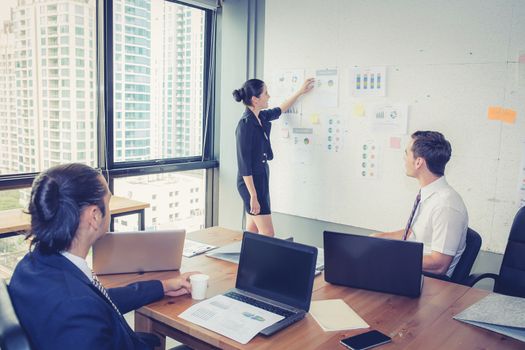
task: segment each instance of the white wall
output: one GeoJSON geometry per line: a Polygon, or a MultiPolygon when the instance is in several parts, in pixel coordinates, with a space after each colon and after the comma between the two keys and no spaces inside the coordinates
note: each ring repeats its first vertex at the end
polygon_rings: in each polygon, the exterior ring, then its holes
{"type": "MultiPolygon", "coordinates": [[[[237,169],[234,131],[237,123],[243,111],[243,107],[235,102],[231,96],[231,91],[239,87],[248,78],[256,77],[260,78],[264,76],[261,66],[263,62],[260,58],[265,48],[261,39],[261,31],[265,31],[261,20],[265,18],[263,10],[265,2],[261,0],[257,1],[258,29],[256,50],[258,59],[248,60],[248,22],[249,14],[253,14],[248,5],[248,0],[229,0],[224,3],[221,21],[221,29],[219,46],[221,63],[218,68],[220,72],[218,101],[219,107],[220,166],[219,189],[219,213],[218,224],[224,227],[240,230],[243,212],[242,203],[236,188],[236,175],[237,169]],[[247,74],[251,70],[256,74],[247,74]]],[[[278,213],[274,213],[273,217],[276,230],[278,236],[293,235],[297,241],[318,246],[322,245],[322,230],[368,234],[370,230],[278,213]]],[[[498,272],[501,261],[501,254],[497,254],[481,252],[474,267],[473,272],[498,272]]],[[[305,22],[312,28],[321,25],[317,20],[316,13],[309,13],[303,16],[305,22]]],[[[304,1],[294,0],[297,5],[291,8],[302,11],[312,11],[304,1]]],[[[318,48],[319,54],[323,53],[322,48],[318,48]]],[[[407,12],[414,9],[408,6],[407,12]]],[[[270,0],[278,3],[282,0],[270,0]]],[[[403,7],[399,7],[398,11],[403,11],[403,7]]],[[[426,6],[422,2],[419,7],[426,6]]],[[[295,2],[288,0],[288,4],[295,2]]],[[[511,4],[519,4],[515,1],[511,4]]]]}
{"type": "Polygon", "coordinates": [[[218,99],[220,124],[218,131],[220,140],[219,169],[219,199],[218,210],[219,214],[218,225],[228,228],[240,229],[242,217],[242,204],[236,188],[236,179],[237,173],[235,139],[234,132],[238,121],[244,109],[232,99],[232,91],[237,88],[247,79],[248,61],[247,57],[248,49],[248,1],[242,0],[229,0],[224,2],[220,22],[220,41],[218,45],[220,60],[217,68],[220,72],[220,79],[216,79],[219,87],[218,99]]]}
{"type": "Polygon", "coordinates": [[[304,69],[309,77],[318,69],[337,67],[339,74],[339,103],[335,109],[318,104],[316,88],[302,99],[302,118],[294,117],[293,127],[313,129],[307,161],[300,163],[301,147],[292,142],[293,137],[283,138],[279,132],[281,128],[290,129],[285,117],[274,123],[272,138],[275,158],[271,163],[270,185],[274,211],[378,230],[396,230],[404,227],[418,188],[417,182],[405,176],[403,165],[403,147],[396,149],[389,147],[389,137],[396,136],[408,137],[394,132],[379,132],[369,126],[375,105],[403,103],[408,105],[408,134],[418,130],[437,130],[443,132],[452,145],[452,158],[446,169],[447,181],[462,195],[469,212],[469,225],[483,237],[482,249],[500,253],[504,251],[513,217],[520,205],[518,194],[519,172],[525,138],[525,82],[520,82],[518,56],[525,48],[525,1],[465,0],[456,2],[421,0],[326,0],[322,1],[268,0],[266,4],[264,76],[272,96],[272,74],[280,69],[304,69]],[[378,65],[386,68],[386,97],[356,97],[350,92],[352,66],[367,67],[378,65]],[[348,132],[342,135],[344,147],[337,153],[327,151],[323,131],[328,125],[328,116],[339,115],[348,132]],[[377,179],[361,178],[361,142],[371,138],[378,147],[377,179]],[[488,106],[501,106],[517,111],[518,117],[514,125],[487,119],[488,106]],[[353,106],[359,103],[365,107],[366,117],[352,115],[353,106]],[[311,123],[309,115],[319,114],[319,121],[311,123]]]}

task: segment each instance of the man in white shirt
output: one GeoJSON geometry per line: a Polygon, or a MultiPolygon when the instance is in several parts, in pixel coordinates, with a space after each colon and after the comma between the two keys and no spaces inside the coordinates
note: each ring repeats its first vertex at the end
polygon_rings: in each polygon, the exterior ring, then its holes
{"type": "Polygon", "coordinates": [[[468,223],[468,216],[466,208],[461,197],[446,181],[444,174],[445,167],[451,156],[451,146],[441,133],[433,131],[417,131],[411,135],[412,138],[405,151],[406,155],[405,160],[406,172],[408,176],[416,178],[419,182],[421,189],[416,199],[412,213],[405,229],[393,232],[378,233],[373,236],[389,238],[403,239],[424,243],[423,270],[436,274],[445,274],[450,277],[462,254],[465,249],[468,223]]]}

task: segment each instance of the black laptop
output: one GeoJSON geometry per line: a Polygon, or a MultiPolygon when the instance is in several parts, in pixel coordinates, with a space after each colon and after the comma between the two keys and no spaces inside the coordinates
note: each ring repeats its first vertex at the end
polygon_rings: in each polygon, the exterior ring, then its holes
{"type": "Polygon", "coordinates": [[[235,288],[228,291],[223,295],[286,317],[261,331],[263,335],[271,335],[297,321],[304,318],[310,307],[317,254],[317,248],[272,237],[244,232],[235,288]]]}
{"type": "Polygon", "coordinates": [[[329,283],[413,297],[420,296],[423,282],[422,271],[423,243],[417,242],[396,240],[325,231],[324,235],[325,279],[329,283]]]}

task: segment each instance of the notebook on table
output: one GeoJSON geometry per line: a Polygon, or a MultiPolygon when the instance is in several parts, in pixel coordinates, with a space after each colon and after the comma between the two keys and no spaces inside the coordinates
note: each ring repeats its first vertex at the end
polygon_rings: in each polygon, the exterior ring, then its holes
{"type": "Polygon", "coordinates": [[[270,335],[305,317],[310,307],[317,254],[317,248],[285,240],[245,232],[243,238],[239,264],[235,288],[225,292],[224,296],[246,303],[283,316],[284,319],[264,329],[260,333],[264,335],[270,335]]]}
{"type": "Polygon", "coordinates": [[[185,237],[185,230],[164,230],[162,231],[137,231],[129,232],[109,233],[97,240],[93,247],[93,269],[96,274],[138,273],[151,271],[178,270],[181,265],[182,255],[185,237]]]}
{"type": "Polygon", "coordinates": [[[216,248],[216,246],[187,239],[186,238],[184,245],[183,256],[188,258],[191,257],[196,256],[216,248]]]}
{"type": "Polygon", "coordinates": [[[350,234],[325,231],[324,236],[325,266],[325,280],[329,283],[413,297],[418,297],[421,293],[423,283],[422,270],[423,244],[419,242],[396,240],[350,234]]]}
{"type": "Polygon", "coordinates": [[[525,298],[509,296],[495,293],[492,293],[477,302],[453,317],[454,319],[499,333],[512,338],[525,342],[525,298]]]}

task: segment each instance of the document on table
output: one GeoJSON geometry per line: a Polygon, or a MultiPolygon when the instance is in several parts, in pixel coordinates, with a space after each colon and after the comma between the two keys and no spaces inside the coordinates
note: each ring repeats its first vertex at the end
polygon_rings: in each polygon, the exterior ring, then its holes
{"type": "MultiPolygon", "coordinates": [[[[237,264],[239,263],[241,247],[242,247],[242,241],[237,241],[232,243],[216,249],[206,254],[206,256],[211,257],[230,262],[237,264]]],[[[324,269],[324,248],[317,248],[318,250],[315,275],[320,274],[324,269]]],[[[292,240],[292,238],[286,238],[286,240],[292,240]]]]}
{"type": "Polygon", "coordinates": [[[523,310],[525,310],[525,299],[517,297],[513,297],[494,293],[487,296],[455,316],[454,319],[493,331],[519,340],[525,343],[525,314],[523,310]]]}
{"type": "Polygon", "coordinates": [[[222,295],[218,295],[192,306],[179,315],[179,317],[210,330],[234,340],[242,344],[246,344],[262,330],[283,319],[284,317],[222,295]]]}
{"type": "Polygon", "coordinates": [[[184,244],[183,255],[186,257],[192,257],[196,255],[198,255],[216,248],[215,246],[187,239],[186,239],[184,244]]]}
{"type": "Polygon", "coordinates": [[[356,312],[341,299],[333,299],[329,300],[320,300],[311,302],[310,313],[324,331],[330,331],[351,330],[355,329],[368,328],[369,326],[356,312]]]}
{"type": "Polygon", "coordinates": [[[215,258],[238,264],[240,258],[240,254],[242,243],[242,241],[237,241],[218,248],[211,252],[206,254],[206,256],[215,258]]]}

